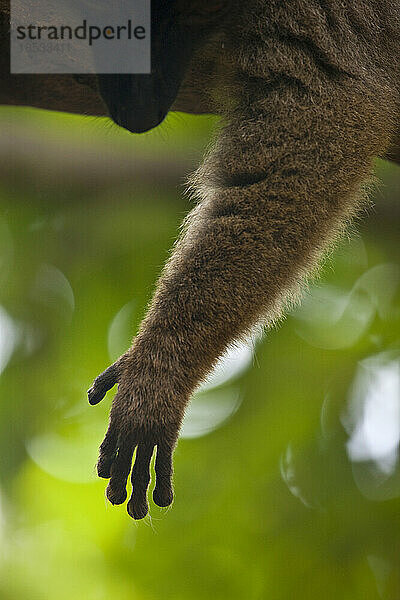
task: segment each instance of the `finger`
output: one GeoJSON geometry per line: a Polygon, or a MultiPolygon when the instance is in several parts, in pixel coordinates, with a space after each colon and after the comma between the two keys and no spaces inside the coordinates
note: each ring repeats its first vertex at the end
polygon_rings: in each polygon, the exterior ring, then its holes
{"type": "Polygon", "coordinates": [[[136,457],[132,472],[131,480],[132,482],[132,494],[127,506],[128,514],[135,519],[141,519],[145,517],[148,512],[147,491],[150,480],[150,464],[154,448],[154,444],[148,443],[149,444],[142,443],[137,446],[136,457]]]}
{"type": "Polygon", "coordinates": [[[104,397],[108,390],[110,390],[118,381],[120,377],[120,370],[121,372],[119,361],[118,361],[109,367],[101,374],[95,379],[92,386],[88,391],[88,400],[91,405],[95,405],[101,401],[104,397]]]}
{"type": "Polygon", "coordinates": [[[109,501],[113,504],[121,504],[125,501],[127,496],[126,487],[127,481],[131,468],[133,452],[136,444],[124,444],[119,447],[117,455],[111,467],[111,477],[106,491],[106,495],[109,501]]]}
{"type": "Polygon", "coordinates": [[[153,494],[153,499],[156,504],[161,507],[169,506],[173,500],[173,495],[172,476],[173,472],[172,463],[172,455],[174,447],[169,444],[162,443],[157,445],[157,452],[155,465],[156,481],[156,485],[153,494]]]}
{"type": "Polygon", "coordinates": [[[97,472],[99,477],[106,478],[110,478],[111,474],[111,467],[117,455],[118,430],[114,422],[111,420],[107,431],[99,450],[99,456],[97,464],[97,472]]]}

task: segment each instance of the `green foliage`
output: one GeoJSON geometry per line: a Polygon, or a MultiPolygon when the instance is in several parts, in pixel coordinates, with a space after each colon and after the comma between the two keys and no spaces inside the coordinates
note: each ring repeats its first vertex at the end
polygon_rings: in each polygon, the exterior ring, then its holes
{"type": "MultiPolygon", "coordinates": [[[[175,456],[175,505],[168,511],[151,506],[151,517],[134,524],[123,507],[110,507],[104,499],[104,483],[94,474],[98,446],[105,430],[111,395],[99,406],[90,408],[84,395],[93,378],[127,347],[137,328],[184,214],[191,208],[178,186],[161,186],[156,180],[136,185],[134,179],[106,185],[112,167],[97,187],[81,178],[65,192],[65,182],[46,180],[47,164],[38,164],[32,155],[0,188],[0,382],[1,404],[0,441],[0,597],[5,600],[105,600],[111,597],[121,600],[278,600],[297,599],[396,600],[400,597],[399,547],[400,541],[400,472],[397,453],[400,434],[400,322],[399,169],[382,163],[378,169],[384,183],[376,193],[376,207],[358,227],[359,233],[342,242],[325,266],[321,279],[307,291],[304,303],[258,345],[251,361],[246,351],[222,369],[222,375],[196,396],[175,456]]],[[[104,127],[107,121],[5,108],[0,114],[0,123],[22,124],[30,135],[100,158],[105,151],[136,160],[197,160],[209,141],[213,120],[172,115],[160,131],[138,137],[104,127]]]]}

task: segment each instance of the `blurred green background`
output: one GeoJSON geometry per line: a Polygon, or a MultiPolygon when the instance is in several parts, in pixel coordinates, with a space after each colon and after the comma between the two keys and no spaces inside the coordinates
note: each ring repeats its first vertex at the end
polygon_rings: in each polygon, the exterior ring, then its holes
{"type": "Polygon", "coordinates": [[[181,222],[192,203],[183,196],[185,175],[196,165],[209,142],[214,123],[212,118],[171,115],[160,128],[145,136],[131,136],[102,119],[84,118],[25,109],[2,108],[0,115],[0,392],[1,396],[0,471],[0,600],[105,600],[112,597],[121,600],[255,600],[320,599],[363,600],[400,598],[400,472],[398,457],[400,429],[400,168],[381,162],[376,165],[379,181],[373,189],[374,205],[326,261],[321,278],[306,292],[303,304],[255,345],[233,349],[192,402],[175,456],[175,502],[168,511],[151,505],[151,516],[136,524],[128,517],[125,507],[110,507],[104,497],[105,482],[95,477],[97,450],[105,430],[112,393],[97,408],[88,406],[85,392],[95,376],[126,349],[139,324],[181,222]]]}

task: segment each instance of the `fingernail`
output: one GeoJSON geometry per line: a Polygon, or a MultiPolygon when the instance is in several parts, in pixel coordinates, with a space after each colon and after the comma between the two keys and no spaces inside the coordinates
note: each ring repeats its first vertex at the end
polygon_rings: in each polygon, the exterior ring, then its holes
{"type": "Polygon", "coordinates": [[[87,391],[88,399],[89,403],[92,405],[96,404],[97,403],[95,393],[95,391],[93,387],[92,387],[87,391]]]}
{"type": "Polygon", "coordinates": [[[127,511],[130,516],[135,520],[139,520],[144,518],[148,513],[148,507],[147,503],[142,505],[138,507],[138,506],[135,507],[133,502],[129,501],[127,505],[127,511]]]}
{"type": "Polygon", "coordinates": [[[153,499],[156,505],[160,507],[166,507],[170,505],[173,501],[173,491],[170,489],[161,491],[156,487],[153,492],[153,499]]]}

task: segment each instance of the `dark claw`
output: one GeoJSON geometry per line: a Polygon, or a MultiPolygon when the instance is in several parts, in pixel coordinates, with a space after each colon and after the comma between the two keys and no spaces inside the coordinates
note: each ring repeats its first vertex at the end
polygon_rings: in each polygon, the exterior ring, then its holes
{"type": "Polygon", "coordinates": [[[120,375],[120,367],[117,361],[96,378],[92,386],[87,392],[90,405],[95,405],[99,403],[104,397],[107,392],[118,382],[120,375]]]}
{"type": "Polygon", "coordinates": [[[172,456],[173,448],[164,444],[160,444],[157,448],[157,453],[155,465],[156,479],[156,486],[153,492],[153,499],[156,504],[161,507],[169,506],[173,500],[172,473],[173,473],[172,464],[172,456]]]}
{"type": "Polygon", "coordinates": [[[112,456],[110,456],[99,458],[97,465],[97,470],[98,476],[102,478],[109,479],[111,476],[111,468],[116,456],[115,454],[112,456]]]}
{"type": "Polygon", "coordinates": [[[148,513],[148,506],[147,501],[144,502],[139,505],[135,503],[133,499],[132,499],[128,502],[127,507],[127,511],[130,517],[131,516],[133,519],[138,520],[143,519],[148,513]]]}
{"type": "Polygon", "coordinates": [[[132,494],[127,507],[128,514],[135,519],[141,519],[145,517],[148,512],[147,495],[147,490],[150,480],[150,465],[154,447],[154,443],[142,443],[138,445],[135,462],[133,467],[131,476],[132,488],[132,494]]]}
{"type": "Polygon", "coordinates": [[[154,489],[153,494],[153,499],[156,505],[160,507],[166,507],[173,503],[173,494],[172,487],[167,488],[162,490],[159,486],[154,489]]]}
{"type": "Polygon", "coordinates": [[[111,478],[111,468],[117,456],[117,451],[118,435],[115,422],[111,420],[107,431],[99,450],[99,457],[97,467],[98,476],[104,478],[111,478]]]}
{"type": "Polygon", "coordinates": [[[87,392],[89,404],[94,405],[95,405],[101,401],[104,396],[105,395],[99,395],[99,391],[95,389],[93,385],[87,392]]]}
{"type": "Polygon", "coordinates": [[[106,491],[107,499],[113,504],[122,504],[127,498],[126,486],[131,467],[133,452],[136,444],[127,443],[125,446],[119,448],[118,453],[111,467],[110,472],[111,477],[106,491]]]}
{"type": "Polygon", "coordinates": [[[112,488],[109,483],[107,488],[106,493],[107,498],[111,504],[115,505],[119,505],[124,503],[127,497],[127,493],[125,488],[116,490],[112,488]]]}

